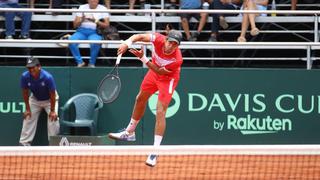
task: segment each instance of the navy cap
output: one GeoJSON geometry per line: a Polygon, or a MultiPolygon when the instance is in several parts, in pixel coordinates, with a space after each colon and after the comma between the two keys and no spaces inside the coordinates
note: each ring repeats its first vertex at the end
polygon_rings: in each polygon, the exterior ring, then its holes
{"type": "Polygon", "coordinates": [[[28,59],[27,57],[26,67],[34,67],[38,65],[40,65],[40,63],[38,59],[37,58],[29,57],[28,59]]]}
{"type": "Polygon", "coordinates": [[[182,35],[180,31],[174,30],[170,30],[167,37],[168,39],[168,41],[174,41],[178,43],[179,45],[182,39],[182,35]]]}

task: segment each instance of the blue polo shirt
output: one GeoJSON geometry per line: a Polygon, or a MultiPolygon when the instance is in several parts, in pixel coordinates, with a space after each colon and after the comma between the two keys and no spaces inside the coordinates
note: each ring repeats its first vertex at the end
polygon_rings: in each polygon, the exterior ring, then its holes
{"type": "Polygon", "coordinates": [[[183,9],[197,9],[201,8],[201,0],[180,0],[180,8],[183,9]]]}
{"type": "Polygon", "coordinates": [[[56,87],[53,76],[48,72],[42,69],[41,70],[39,79],[35,80],[28,71],[24,72],[21,77],[20,81],[20,85],[22,89],[30,89],[30,90],[33,94],[37,100],[41,101],[45,100],[49,100],[50,98],[49,92],[51,91],[55,91],[56,89],[56,87]]]}

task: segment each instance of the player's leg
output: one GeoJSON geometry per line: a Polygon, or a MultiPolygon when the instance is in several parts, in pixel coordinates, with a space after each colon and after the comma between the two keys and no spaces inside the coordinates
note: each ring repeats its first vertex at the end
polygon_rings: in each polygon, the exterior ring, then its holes
{"type": "MultiPolygon", "coordinates": [[[[156,147],[160,146],[161,142],[165,132],[166,126],[166,121],[165,117],[168,106],[168,103],[163,102],[160,100],[159,99],[157,103],[156,120],[154,138],[154,146],[156,147]]],[[[147,159],[146,162],[147,165],[152,166],[152,167],[156,165],[157,161],[157,155],[155,154],[150,154],[147,159]]]]}
{"type": "MultiPolygon", "coordinates": [[[[155,132],[155,136],[163,136],[165,132],[166,126],[166,121],[165,117],[168,106],[168,104],[159,100],[157,103],[156,117],[155,132]]],[[[160,145],[161,141],[159,142],[156,141],[157,138],[155,138],[155,142],[154,140],[155,145],[160,145]]]]}
{"type": "Polygon", "coordinates": [[[148,100],[152,94],[153,93],[147,92],[149,91],[140,90],[140,91],[137,96],[135,102],[132,114],[131,120],[133,120],[133,122],[130,122],[126,129],[129,133],[134,132],[137,124],[143,116],[144,115],[148,100]]]}
{"type": "Polygon", "coordinates": [[[39,104],[38,101],[31,97],[30,96],[29,100],[31,112],[31,116],[29,119],[29,117],[23,120],[23,124],[19,141],[20,145],[29,146],[30,146],[32,141],[33,141],[36,131],[37,124],[38,120],[38,118],[42,110],[42,108],[39,104]]]}
{"type": "Polygon", "coordinates": [[[149,98],[152,94],[146,91],[140,90],[136,98],[135,104],[133,110],[132,116],[130,121],[126,128],[117,133],[109,133],[108,136],[113,139],[119,140],[130,141],[135,141],[135,130],[140,120],[144,114],[148,100],[149,98]]]}
{"type": "Polygon", "coordinates": [[[157,87],[155,79],[155,75],[152,71],[148,71],[141,85],[140,90],[136,98],[132,114],[131,119],[129,123],[126,128],[117,133],[109,133],[108,136],[113,139],[119,140],[130,141],[135,141],[135,134],[134,132],[139,122],[143,115],[144,115],[147,103],[150,96],[157,91],[157,87]]]}
{"type": "MultiPolygon", "coordinates": [[[[173,93],[177,85],[179,80],[173,78],[169,80],[158,83],[159,91],[156,114],[156,120],[154,138],[154,145],[155,147],[160,146],[161,143],[165,132],[166,126],[166,112],[172,98],[173,93]]],[[[152,167],[156,165],[157,161],[157,155],[155,154],[150,154],[147,159],[146,162],[147,165],[152,166],[152,167]]]]}

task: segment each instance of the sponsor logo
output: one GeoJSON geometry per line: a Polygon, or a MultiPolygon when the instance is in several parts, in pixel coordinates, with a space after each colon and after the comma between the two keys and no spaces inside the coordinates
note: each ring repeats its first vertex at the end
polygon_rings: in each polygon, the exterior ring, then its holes
{"type": "MultiPolygon", "coordinates": [[[[233,115],[229,115],[227,116],[226,127],[227,130],[239,130],[243,135],[264,134],[277,133],[281,131],[291,131],[292,129],[292,122],[290,119],[282,118],[284,119],[278,118],[272,118],[269,116],[267,116],[263,118],[253,117],[249,114],[247,116],[243,117],[237,117],[233,115]]],[[[223,130],[225,126],[225,122],[221,122],[214,120],[213,123],[213,129],[221,131],[223,130]]]]}
{"type": "Polygon", "coordinates": [[[66,138],[68,137],[62,137],[59,143],[59,146],[90,146],[93,144],[90,142],[68,142],[70,141],[66,138]]]}
{"type": "Polygon", "coordinates": [[[0,113],[21,113],[25,111],[25,106],[24,102],[13,102],[7,101],[9,102],[0,102],[0,113]]]}
{"type": "MultiPolygon", "coordinates": [[[[166,114],[166,118],[168,118],[174,116],[178,111],[180,107],[180,98],[178,93],[176,92],[178,91],[174,91],[173,94],[171,102],[167,110],[166,114]]],[[[151,112],[155,115],[156,115],[156,105],[157,107],[158,96],[159,92],[154,93],[149,99],[148,104],[148,106],[151,112]]]]}
{"type": "Polygon", "coordinates": [[[212,124],[213,130],[224,131],[238,131],[244,135],[267,134],[272,134],[282,132],[291,132],[295,125],[291,118],[293,117],[292,114],[320,114],[320,96],[316,95],[306,96],[290,94],[283,94],[273,97],[269,97],[265,94],[246,94],[214,93],[209,96],[198,93],[188,93],[188,112],[213,112],[215,115],[220,114],[218,121],[216,116],[213,116],[214,119],[212,124]]]}

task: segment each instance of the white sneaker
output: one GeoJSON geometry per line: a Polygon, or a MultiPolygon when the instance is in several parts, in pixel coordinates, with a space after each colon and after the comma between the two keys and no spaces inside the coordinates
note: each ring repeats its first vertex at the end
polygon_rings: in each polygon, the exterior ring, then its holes
{"type": "Polygon", "coordinates": [[[157,161],[157,155],[152,154],[150,155],[149,155],[146,161],[146,165],[153,167],[156,165],[157,161]]]}
{"type": "Polygon", "coordinates": [[[91,68],[95,68],[95,65],[93,64],[88,64],[88,67],[91,68]]]}
{"type": "Polygon", "coordinates": [[[87,65],[83,62],[79,64],[78,63],[77,67],[85,67],[87,65]]]}
{"type": "Polygon", "coordinates": [[[131,133],[127,132],[125,129],[117,133],[110,133],[108,134],[109,138],[117,140],[126,141],[134,141],[136,140],[135,133],[136,132],[131,133]]]}

